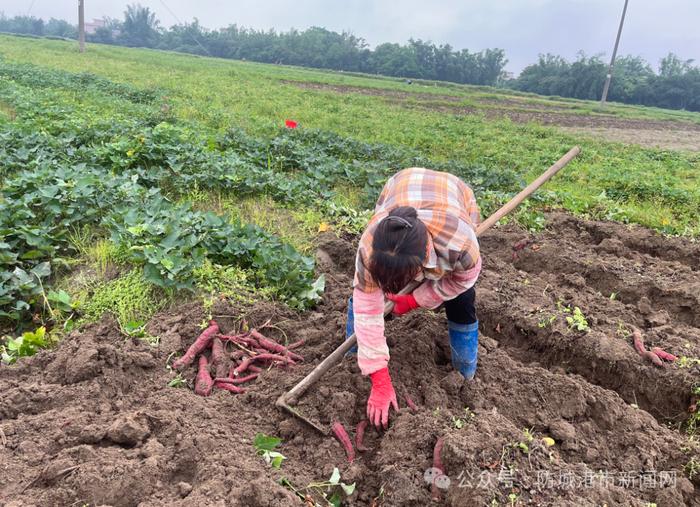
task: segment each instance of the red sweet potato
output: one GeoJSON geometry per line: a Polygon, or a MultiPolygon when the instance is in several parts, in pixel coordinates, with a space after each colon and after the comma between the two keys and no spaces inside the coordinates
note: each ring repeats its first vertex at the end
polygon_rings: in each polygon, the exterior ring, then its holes
{"type": "Polygon", "coordinates": [[[306,340],[302,339],[288,345],[287,348],[289,350],[295,349],[301,346],[306,342],[304,341],[306,340]]]}
{"type": "Polygon", "coordinates": [[[513,254],[512,252],[512,260],[514,261],[518,259],[518,254],[517,252],[524,249],[530,242],[529,238],[524,238],[512,245],[513,254]]]}
{"type": "Polygon", "coordinates": [[[242,373],[246,371],[252,362],[252,357],[245,357],[238,366],[233,369],[229,374],[229,377],[237,377],[242,373]]]}
{"type": "Polygon", "coordinates": [[[678,357],[670,353],[669,353],[658,347],[653,347],[651,350],[652,353],[656,354],[659,358],[667,361],[672,362],[677,361],[678,357]]]}
{"type": "Polygon", "coordinates": [[[194,392],[201,396],[209,396],[213,386],[213,381],[209,371],[209,365],[206,356],[200,354],[199,361],[199,370],[195,380],[194,392]]]}
{"type": "Polygon", "coordinates": [[[289,357],[277,354],[267,353],[263,354],[259,354],[253,357],[252,360],[257,362],[258,361],[280,361],[280,362],[292,365],[297,364],[293,359],[289,357]]]}
{"type": "Polygon", "coordinates": [[[633,343],[635,348],[640,355],[644,355],[646,351],[641,333],[638,329],[633,329],[633,343]]]}
{"type": "Polygon", "coordinates": [[[358,451],[363,452],[370,450],[363,445],[363,441],[364,433],[369,422],[369,420],[365,419],[358,423],[356,430],[355,441],[355,445],[358,451]]]}
{"type": "Polygon", "coordinates": [[[234,350],[230,355],[231,360],[235,360],[234,361],[242,358],[246,355],[245,351],[241,350],[234,350]]]}
{"type": "Polygon", "coordinates": [[[528,238],[523,238],[512,245],[512,250],[515,251],[519,251],[523,249],[530,243],[530,239],[528,238]]]}
{"type": "Polygon", "coordinates": [[[287,355],[292,359],[296,361],[303,361],[303,357],[290,351],[285,347],[278,343],[271,340],[264,336],[253,328],[250,332],[250,335],[257,340],[257,341],[261,346],[269,351],[282,355],[287,355]]]}
{"type": "Polygon", "coordinates": [[[212,345],[211,362],[215,370],[215,377],[222,377],[226,376],[226,361],[223,343],[218,337],[214,337],[212,341],[212,345]]]}
{"type": "Polygon", "coordinates": [[[218,335],[221,339],[236,343],[250,348],[258,346],[257,341],[248,336],[244,335],[218,335]]]}
{"type": "Polygon", "coordinates": [[[339,421],[335,421],[332,425],[332,430],[335,435],[345,449],[349,463],[353,462],[355,455],[352,443],[343,425],[339,421]]]}
{"type": "Polygon", "coordinates": [[[247,390],[246,389],[230,383],[218,382],[216,382],[215,385],[217,388],[229,391],[238,394],[243,393],[247,390]]]}
{"type": "Polygon", "coordinates": [[[633,340],[634,346],[637,351],[642,357],[647,359],[657,366],[663,367],[663,362],[657,354],[653,350],[649,351],[645,348],[640,330],[636,328],[633,328],[633,340]]]}
{"type": "Polygon", "coordinates": [[[412,412],[417,412],[418,408],[410,396],[407,391],[404,391],[404,397],[407,404],[407,405],[412,412]]]}
{"type": "Polygon", "coordinates": [[[215,382],[235,384],[241,384],[253,380],[258,377],[258,373],[254,373],[243,377],[239,377],[235,378],[225,377],[215,378],[214,381],[215,382]]]}
{"type": "Polygon", "coordinates": [[[444,439],[441,437],[439,437],[436,442],[434,449],[433,460],[433,467],[439,470],[444,474],[445,472],[444,466],[442,462],[441,453],[442,455],[442,449],[444,445],[444,439]]]}
{"type": "MultiPolygon", "coordinates": [[[[445,469],[441,458],[442,450],[444,443],[444,439],[441,437],[439,437],[436,442],[434,449],[433,458],[433,468],[439,470],[441,475],[445,475],[445,469]]],[[[435,481],[439,476],[436,476],[434,479],[431,490],[433,500],[440,500],[440,493],[436,484],[435,481]]]]}
{"type": "Polygon", "coordinates": [[[200,353],[210,347],[213,336],[219,332],[219,328],[216,322],[212,320],[209,327],[200,334],[200,335],[190,347],[184,355],[173,363],[173,369],[181,369],[189,366],[200,353]]]}
{"type": "Polygon", "coordinates": [[[647,351],[644,356],[646,358],[651,361],[654,365],[661,367],[665,366],[664,365],[662,360],[655,353],[651,351],[647,351]]]}

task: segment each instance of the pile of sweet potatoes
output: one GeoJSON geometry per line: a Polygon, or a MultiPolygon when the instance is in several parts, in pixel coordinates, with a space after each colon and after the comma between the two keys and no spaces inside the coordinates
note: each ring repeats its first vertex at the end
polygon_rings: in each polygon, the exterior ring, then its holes
{"type": "Polygon", "coordinates": [[[255,329],[240,334],[232,335],[221,334],[218,324],[212,320],[209,325],[192,344],[184,355],[174,362],[172,366],[179,371],[191,365],[198,356],[198,372],[195,379],[194,392],[202,396],[209,396],[214,387],[234,393],[246,392],[240,385],[255,380],[264,368],[280,366],[287,367],[303,361],[303,357],[290,350],[301,346],[303,341],[284,346],[266,337],[255,329]],[[228,350],[230,345],[233,350],[228,350]]]}

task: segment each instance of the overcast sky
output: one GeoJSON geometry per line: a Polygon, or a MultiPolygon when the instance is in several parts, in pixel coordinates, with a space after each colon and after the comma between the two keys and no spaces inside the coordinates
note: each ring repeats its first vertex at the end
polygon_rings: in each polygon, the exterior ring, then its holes
{"type": "MultiPolygon", "coordinates": [[[[457,49],[466,48],[474,51],[492,47],[504,48],[509,61],[508,70],[518,73],[527,64],[535,61],[539,53],[553,52],[572,59],[580,49],[591,55],[602,53],[610,55],[624,0],[342,0],[140,0],[141,4],[154,10],[163,25],[168,26],[197,17],[204,27],[215,28],[234,23],[254,28],[286,30],[292,27],[302,29],[311,26],[321,26],[338,31],[347,30],[364,39],[372,46],[382,42],[405,42],[410,37],[450,44],[457,49]]],[[[656,67],[660,58],[671,51],[686,59],[700,59],[700,0],[631,0],[620,47],[620,54],[641,55],[656,67]]],[[[0,0],[0,10],[9,16],[28,13],[43,18],[55,17],[77,22],[77,0],[0,0]]],[[[128,1],[102,0],[85,0],[87,19],[105,16],[120,18],[128,1]]]]}

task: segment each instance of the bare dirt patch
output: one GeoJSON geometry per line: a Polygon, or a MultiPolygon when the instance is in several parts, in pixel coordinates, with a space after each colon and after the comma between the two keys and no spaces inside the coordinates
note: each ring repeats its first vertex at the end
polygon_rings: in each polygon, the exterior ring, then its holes
{"type": "MultiPolygon", "coordinates": [[[[541,124],[562,127],[576,127],[622,129],[631,129],[653,131],[675,131],[680,130],[700,133],[700,124],[667,120],[647,120],[627,118],[621,118],[613,115],[599,114],[582,114],[536,111],[520,111],[504,108],[490,108],[477,110],[488,118],[507,118],[516,123],[526,123],[533,122],[541,124]]],[[[448,106],[439,106],[441,111],[459,114],[474,114],[474,108],[464,108],[448,106]]]]}
{"type": "Polygon", "coordinates": [[[576,108],[576,105],[559,102],[551,104],[547,104],[540,101],[533,101],[526,98],[506,98],[505,96],[502,98],[495,99],[483,98],[478,99],[478,102],[484,104],[501,108],[526,109],[533,110],[566,112],[568,110],[576,108]]]}
{"type": "Polygon", "coordinates": [[[560,127],[560,130],[569,133],[579,135],[583,135],[608,141],[619,142],[627,144],[635,144],[643,146],[672,150],[700,151],[700,132],[683,130],[653,130],[637,129],[570,127],[560,127]]]}
{"type": "Polygon", "coordinates": [[[341,94],[352,93],[403,100],[418,99],[437,101],[460,102],[464,100],[464,97],[450,95],[427,93],[423,93],[416,91],[409,91],[403,92],[398,90],[356,86],[344,85],[335,85],[315,82],[287,80],[280,80],[280,82],[298,87],[298,88],[321,91],[329,91],[341,94]]]}
{"type": "Polygon", "coordinates": [[[1,115],[7,118],[8,120],[13,121],[16,119],[16,113],[15,109],[8,104],[2,101],[0,101],[0,115],[1,115]]]}
{"type": "MultiPolygon", "coordinates": [[[[669,366],[659,369],[638,356],[624,330],[637,325],[648,343],[680,355],[699,356],[700,246],[613,223],[581,221],[564,214],[553,214],[547,231],[532,236],[512,225],[488,232],[481,242],[486,264],[477,292],[481,328],[479,369],[475,381],[467,383],[451,369],[444,314],[422,311],[388,322],[392,374],[400,397],[407,391],[420,409],[416,413],[403,406],[386,433],[367,432],[364,451],[349,465],[339,444],[276,410],[273,402],[342,341],[355,252],[352,242],[326,235],[318,241],[330,285],[318,310],[298,315],[270,302],[243,309],[219,301],[212,310],[224,333],[234,330],[244,317],[255,326],[271,317],[278,328],[269,330],[274,339],[307,340],[298,351],[307,361],[289,370],[265,371],[244,395],[218,391],[204,399],[188,389],[166,387],[172,376],[164,367],[171,352],[182,353],[197,335],[205,311],[193,303],[159,314],[149,323],[149,331],[161,337],[159,348],[123,337],[111,317],[75,332],[55,349],[0,369],[0,473],[3,478],[0,499],[3,505],[71,505],[154,506],[177,505],[304,505],[298,497],[277,482],[283,475],[298,487],[327,478],[337,465],[345,482],[357,481],[357,489],[346,505],[423,506],[431,503],[431,490],[425,479],[437,437],[446,439],[442,456],[450,482],[436,503],[453,506],[484,505],[495,499],[504,504],[513,493],[520,505],[698,505],[697,486],[683,476],[682,468],[691,456],[681,450],[688,439],[669,425],[687,416],[691,388],[700,371],[669,366]],[[252,442],[256,431],[283,437],[281,452],[288,458],[278,472],[256,457],[252,442]],[[560,308],[575,306],[581,307],[591,327],[589,332],[571,331],[560,308]],[[531,241],[514,259],[511,245],[525,237],[531,241]],[[543,436],[554,438],[555,445],[547,448],[543,436]]],[[[333,369],[301,401],[299,407],[325,424],[339,419],[350,432],[363,417],[369,385],[350,358],[333,369]]],[[[184,373],[192,380],[193,368],[184,373]]]]}
{"type": "Polygon", "coordinates": [[[341,85],[284,80],[283,83],[306,89],[332,92],[341,94],[352,93],[380,97],[389,103],[412,109],[422,109],[460,115],[482,115],[490,119],[508,119],[517,123],[534,123],[557,127],[564,132],[588,135],[610,141],[666,149],[700,151],[700,124],[669,120],[649,120],[625,118],[607,114],[578,114],[570,111],[574,107],[563,104],[547,104],[529,102],[515,98],[493,99],[481,99],[477,101],[487,107],[466,106],[455,104],[467,100],[458,96],[341,85]]]}

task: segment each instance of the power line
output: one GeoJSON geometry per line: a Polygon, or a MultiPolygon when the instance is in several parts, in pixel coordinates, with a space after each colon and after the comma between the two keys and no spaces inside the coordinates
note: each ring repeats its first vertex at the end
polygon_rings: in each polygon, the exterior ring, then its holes
{"type": "MultiPolygon", "coordinates": [[[[175,19],[179,24],[184,25],[171,9],[165,4],[164,0],[160,0],[160,2],[163,6],[175,19]]],[[[212,57],[211,53],[207,50],[193,34],[191,37],[194,42],[209,56],[212,57]]]]}
{"type": "Polygon", "coordinates": [[[29,15],[35,3],[35,0],[32,0],[26,13],[27,17],[29,15]]]}

